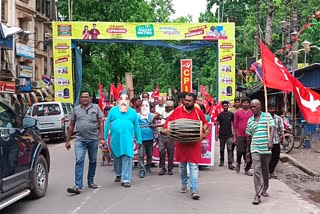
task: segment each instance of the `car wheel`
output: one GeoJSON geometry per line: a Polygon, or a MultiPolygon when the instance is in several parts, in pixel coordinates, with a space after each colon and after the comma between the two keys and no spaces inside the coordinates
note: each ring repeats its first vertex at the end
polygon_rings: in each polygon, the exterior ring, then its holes
{"type": "Polygon", "coordinates": [[[37,160],[36,163],[36,164],[32,172],[32,178],[31,183],[32,187],[31,191],[30,198],[38,198],[43,197],[46,193],[48,182],[48,165],[46,160],[43,155],[40,155],[37,160]]]}

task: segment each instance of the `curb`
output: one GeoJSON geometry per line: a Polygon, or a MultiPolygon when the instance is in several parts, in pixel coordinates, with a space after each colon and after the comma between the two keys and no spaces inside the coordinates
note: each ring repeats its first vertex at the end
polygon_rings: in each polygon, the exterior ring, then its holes
{"type": "Polygon", "coordinates": [[[283,162],[288,162],[301,170],[309,175],[314,176],[320,176],[319,173],[309,168],[301,163],[291,156],[290,155],[281,153],[280,156],[280,160],[283,162]]]}

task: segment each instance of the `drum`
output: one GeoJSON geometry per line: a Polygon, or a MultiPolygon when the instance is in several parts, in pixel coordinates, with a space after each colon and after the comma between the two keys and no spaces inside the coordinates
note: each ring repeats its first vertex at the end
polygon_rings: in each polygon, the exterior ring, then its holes
{"type": "Polygon", "coordinates": [[[179,120],[170,121],[168,124],[168,137],[169,137],[175,141],[181,143],[193,143],[201,141],[203,139],[204,135],[202,127],[202,121],[189,119],[177,119],[179,120]]]}

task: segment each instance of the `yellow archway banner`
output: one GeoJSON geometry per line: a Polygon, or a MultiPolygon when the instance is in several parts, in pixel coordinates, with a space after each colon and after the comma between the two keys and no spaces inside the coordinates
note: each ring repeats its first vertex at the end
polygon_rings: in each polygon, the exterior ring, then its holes
{"type": "Polygon", "coordinates": [[[104,22],[53,22],[53,37],[56,39],[81,39],[85,40],[92,39],[114,39],[137,40],[220,40],[233,39],[235,38],[234,27],[234,23],[138,23],[104,22]]]}
{"type": "Polygon", "coordinates": [[[107,39],[128,40],[163,40],[167,41],[182,40],[218,41],[219,50],[218,54],[219,60],[217,63],[218,73],[218,100],[226,99],[231,101],[234,97],[235,91],[235,27],[234,23],[137,23],[115,22],[52,22],[53,33],[54,77],[55,97],[56,101],[73,103],[74,92],[73,87],[72,54],[72,50],[71,46],[72,40],[81,40],[84,42],[87,40],[103,40],[107,39]]]}

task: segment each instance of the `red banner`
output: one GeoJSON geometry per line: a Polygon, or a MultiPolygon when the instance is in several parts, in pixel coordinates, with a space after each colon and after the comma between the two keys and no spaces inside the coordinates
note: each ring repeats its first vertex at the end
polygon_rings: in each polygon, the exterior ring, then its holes
{"type": "Polygon", "coordinates": [[[192,59],[181,59],[181,92],[192,92],[192,59]]]}
{"type": "MultiPolygon", "coordinates": [[[[210,132],[202,142],[201,140],[201,159],[199,163],[199,165],[203,165],[214,166],[214,162],[215,136],[215,128],[213,124],[214,123],[209,123],[210,132]]],[[[159,156],[158,142],[154,140],[153,147],[153,153],[152,162],[157,163],[158,163],[160,159],[159,156]]],[[[135,141],[134,142],[134,161],[137,162],[138,160],[138,147],[135,141]]],[[[174,159],[174,163],[179,163],[175,160],[175,156],[174,159]]]]}

